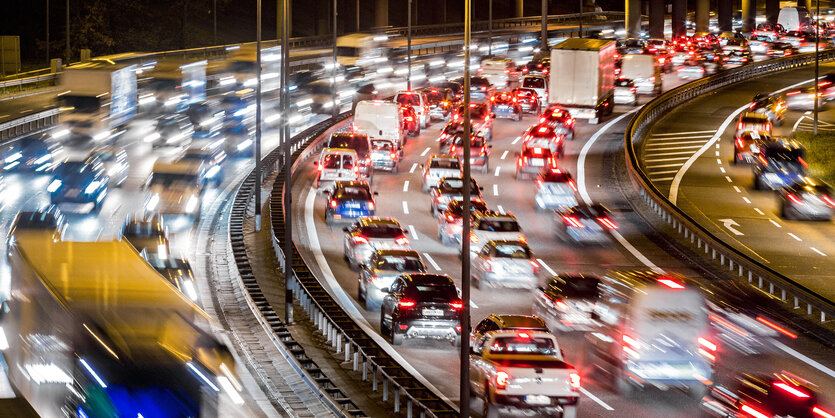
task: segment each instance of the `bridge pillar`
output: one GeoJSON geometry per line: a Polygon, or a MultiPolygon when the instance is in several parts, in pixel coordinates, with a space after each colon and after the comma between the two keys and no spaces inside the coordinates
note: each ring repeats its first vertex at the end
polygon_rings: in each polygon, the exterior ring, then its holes
{"type": "Polygon", "coordinates": [[[664,39],[664,26],[665,22],[664,20],[666,9],[666,5],[664,0],[650,0],[649,5],[649,34],[650,38],[659,39],[664,39]]]}
{"type": "Polygon", "coordinates": [[[720,0],[718,3],[718,25],[720,31],[731,31],[732,29],[733,2],[720,0]]]}
{"type": "MultiPolygon", "coordinates": [[[[276,39],[281,39],[282,35],[283,9],[282,0],[277,0],[277,12],[276,39]]],[[[288,32],[292,38],[292,1],[288,1],[288,23],[288,32]]]]}
{"type": "Polygon", "coordinates": [[[697,0],[696,4],[695,17],[695,32],[709,32],[709,22],[710,0],[697,0]]]}
{"type": "Polygon", "coordinates": [[[389,12],[388,8],[389,2],[388,0],[375,0],[375,26],[380,27],[389,26],[389,12]]]}
{"type": "Polygon", "coordinates": [[[641,0],[626,0],[625,13],[626,38],[637,38],[640,36],[641,26],[641,0]]]}
{"type": "Polygon", "coordinates": [[[742,32],[750,32],[754,30],[756,26],[755,18],[756,16],[756,8],[757,4],[756,0],[742,0],[742,32]]]}
{"type": "Polygon", "coordinates": [[[515,0],[515,17],[519,18],[524,16],[524,0],[515,0]]]}
{"type": "Polygon", "coordinates": [[[675,37],[686,35],[686,26],[685,22],[687,6],[686,0],[672,0],[672,13],[671,20],[672,36],[675,37]]]}
{"type": "Polygon", "coordinates": [[[766,0],[765,3],[766,12],[766,16],[767,22],[774,24],[778,23],[777,22],[780,8],[780,0],[766,0]]]}

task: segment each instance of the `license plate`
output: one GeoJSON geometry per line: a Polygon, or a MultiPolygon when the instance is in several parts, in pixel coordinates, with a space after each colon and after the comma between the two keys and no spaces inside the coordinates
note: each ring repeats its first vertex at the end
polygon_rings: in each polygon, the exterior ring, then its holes
{"type": "Polygon", "coordinates": [[[421,313],[425,316],[442,316],[443,314],[443,310],[439,309],[423,309],[421,313]]]}
{"type": "Polygon", "coordinates": [[[355,202],[349,202],[344,206],[347,208],[358,209],[360,208],[360,204],[355,202]]]}
{"type": "Polygon", "coordinates": [[[543,159],[532,159],[531,161],[531,165],[535,167],[540,167],[545,165],[543,164],[545,164],[543,159]]]}
{"type": "Polygon", "coordinates": [[[525,403],[532,405],[545,405],[550,404],[550,398],[545,395],[525,395],[525,403]]]}

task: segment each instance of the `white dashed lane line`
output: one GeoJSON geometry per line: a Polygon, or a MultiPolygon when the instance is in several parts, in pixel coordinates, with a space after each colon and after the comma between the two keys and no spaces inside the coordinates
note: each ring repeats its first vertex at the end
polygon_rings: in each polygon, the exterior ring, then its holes
{"type": "Polygon", "coordinates": [[[782,228],[782,224],[781,226],[779,223],[772,219],[769,219],[769,220],[772,224],[778,228],[782,228]]]}
{"type": "Polygon", "coordinates": [[[418,240],[420,239],[418,234],[415,229],[413,225],[408,225],[408,228],[414,240],[418,240]]]}
{"type": "Polygon", "coordinates": [[[405,182],[404,180],[403,192],[407,192],[409,188],[409,183],[410,183],[407,179],[405,182]]]}
{"type": "Polygon", "coordinates": [[[505,213],[504,209],[501,205],[497,205],[497,208],[499,212],[500,213],[504,214],[505,213]]]}
{"type": "Polygon", "coordinates": [[[732,178],[726,175],[725,178],[729,183],[731,183],[734,181],[731,179],[732,178]]]}
{"type": "Polygon", "coordinates": [[[513,145],[515,145],[521,138],[522,137],[517,137],[510,143],[513,145]]]}
{"type": "Polygon", "coordinates": [[[424,156],[425,156],[432,150],[430,149],[432,148],[428,147],[419,155],[424,156]]]}
{"type": "Polygon", "coordinates": [[[414,173],[416,169],[418,166],[418,164],[416,163],[414,163],[411,168],[410,171],[410,173],[414,173]]]}
{"type": "Polygon", "coordinates": [[[494,174],[497,178],[500,174],[500,171],[501,167],[499,166],[497,166],[495,170],[495,174],[494,174]]]}
{"type": "Polygon", "coordinates": [[[499,185],[495,184],[493,186],[493,195],[495,196],[499,196],[498,186],[499,185]]]}
{"type": "Polygon", "coordinates": [[[822,256],[827,256],[826,254],[814,247],[810,247],[811,250],[822,256]]]}
{"type": "Polygon", "coordinates": [[[601,406],[605,409],[609,411],[613,411],[614,409],[606,403],[594,395],[584,388],[580,388],[580,392],[601,406]]]}
{"type": "Polygon", "coordinates": [[[741,189],[737,186],[734,185],[733,188],[737,193],[742,193],[741,189]]]}
{"type": "Polygon", "coordinates": [[[802,239],[795,235],[796,234],[791,233],[787,233],[787,235],[791,237],[797,241],[802,242],[802,239]]]}
{"type": "Polygon", "coordinates": [[[726,171],[724,167],[719,167],[719,168],[722,173],[726,173],[726,171]]]}
{"type": "Polygon", "coordinates": [[[753,208],[755,212],[756,212],[760,215],[765,215],[764,212],[763,212],[758,208],[753,208]]]}
{"type": "Polygon", "coordinates": [[[510,152],[507,150],[505,150],[502,154],[500,158],[502,160],[504,160],[508,154],[510,152]]]}
{"type": "Polygon", "coordinates": [[[717,160],[716,158],[717,164],[722,165],[723,161],[722,163],[722,160],[717,158],[717,160]]]}
{"type": "Polygon", "coordinates": [[[539,263],[550,275],[555,276],[558,274],[540,258],[536,259],[539,263]]]}
{"type": "Polygon", "coordinates": [[[751,204],[752,203],[749,198],[745,197],[741,198],[748,204],[751,204]]]}
{"type": "Polygon", "coordinates": [[[441,269],[440,267],[435,261],[428,253],[424,252],[423,255],[434,269],[437,271],[441,271],[441,269]]]}
{"type": "Polygon", "coordinates": [[[404,214],[409,214],[409,210],[408,205],[406,201],[404,201],[402,202],[403,210],[404,214]]]}

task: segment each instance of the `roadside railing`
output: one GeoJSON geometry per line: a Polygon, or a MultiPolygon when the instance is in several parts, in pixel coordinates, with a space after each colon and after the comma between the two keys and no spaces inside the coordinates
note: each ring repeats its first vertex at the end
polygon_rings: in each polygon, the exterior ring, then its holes
{"type": "MultiPolygon", "coordinates": [[[[787,310],[819,325],[828,332],[818,336],[835,344],[835,303],[736,249],[708,231],[670,201],[651,181],[644,170],[639,153],[645,137],[654,123],[666,115],[677,106],[710,92],[730,85],[787,70],[799,68],[814,63],[814,52],[756,63],[722,72],[684,85],[664,93],[644,106],[631,120],[625,132],[625,146],[628,172],[632,181],[636,185],[642,198],[659,217],[676,231],[679,240],[694,249],[696,253],[726,269],[737,277],[739,281],[749,284],[784,303],[787,310]]],[[[820,52],[820,61],[835,61],[835,50],[829,49],[820,52]]]]}
{"type": "Polygon", "coordinates": [[[0,123],[0,141],[5,141],[9,139],[35,131],[46,128],[53,125],[57,122],[57,118],[59,111],[58,109],[50,109],[45,111],[40,112],[12,120],[4,123],[0,123]]]}

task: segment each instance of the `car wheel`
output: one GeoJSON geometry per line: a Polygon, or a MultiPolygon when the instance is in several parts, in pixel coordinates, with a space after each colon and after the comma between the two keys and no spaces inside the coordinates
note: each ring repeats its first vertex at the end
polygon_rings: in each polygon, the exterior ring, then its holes
{"type": "Polygon", "coordinates": [[[626,398],[631,398],[634,392],[634,387],[628,380],[621,372],[615,378],[616,380],[615,385],[617,393],[626,398]]]}
{"type": "Polygon", "coordinates": [[[392,345],[402,345],[403,340],[404,336],[402,333],[397,332],[398,326],[397,322],[392,321],[391,328],[391,337],[392,345]]]}
{"type": "Polygon", "coordinates": [[[361,286],[358,285],[357,298],[360,303],[363,303],[367,311],[368,307],[366,297],[366,296],[363,292],[361,286]]]}
{"type": "Polygon", "coordinates": [[[388,329],[385,325],[384,318],[384,314],[383,309],[381,309],[380,316],[380,334],[384,336],[388,335],[389,333],[388,329]]]}

